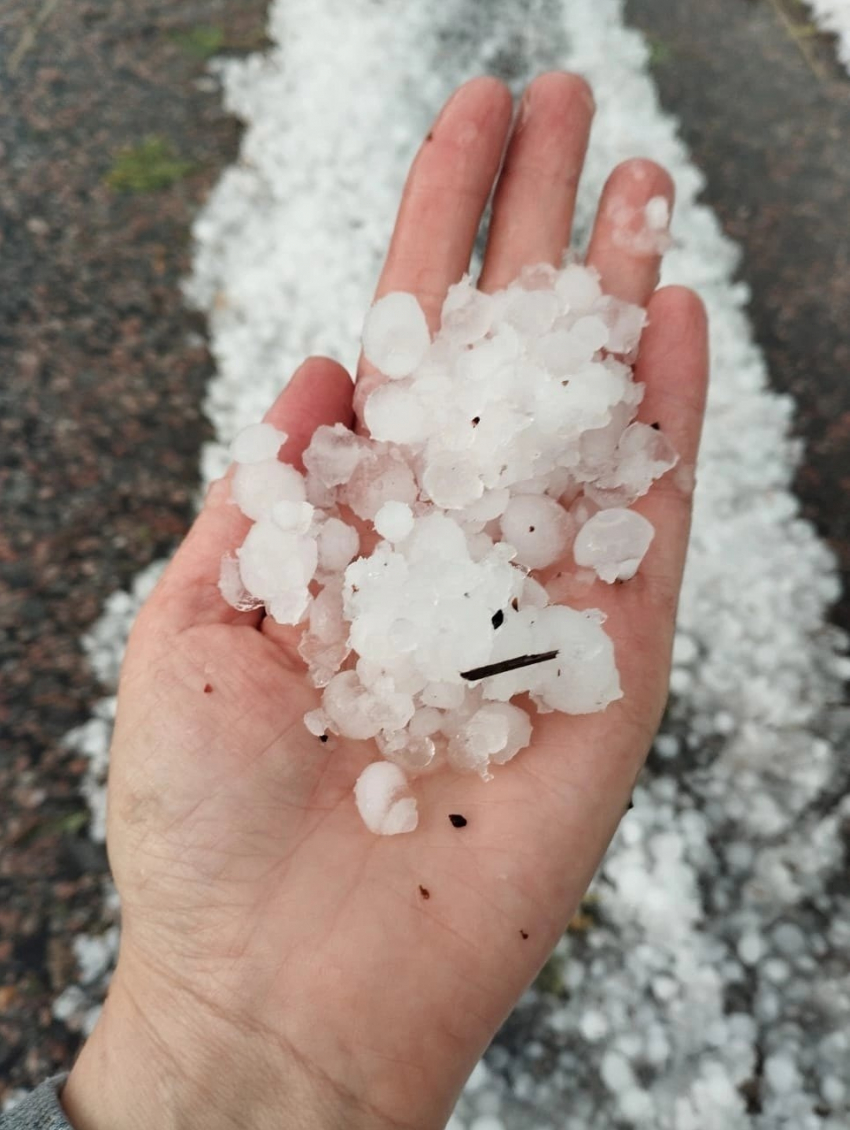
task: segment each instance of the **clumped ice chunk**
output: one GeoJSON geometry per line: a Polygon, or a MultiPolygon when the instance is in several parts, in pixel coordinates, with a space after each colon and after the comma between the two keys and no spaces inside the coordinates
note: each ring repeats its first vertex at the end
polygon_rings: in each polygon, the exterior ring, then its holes
{"type": "Polygon", "coordinates": [[[276,458],[280,449],[287,441],[288,435],[267,422],[249,425],[236,436],[230,447],[230,456],[235,463],[252,464],[276,458]]]}
{"type": "Polygon", "coordinates": [[[506,702],[519,694],[530,693],[538,706],[573,714],[596,713],[622,696],[612,642],[604,630],[602,614],[593,610],[581,612],[567,607],[550,605],[542,608],[531,607],[507,614],[494,648],[494,662],[498,663],[518,655],[553,656],[539,663],[486,678],[482,684],[484,698],[506,702]]]}
{"type": "Polygon", "coordinates": [[[414,831],[418,823],[417,801],[408,794],[407,778],[401,768],[387,761],[379,761],[371,764],[361,773],[355,785],[355,801],[361,817],[370,831],[382,835],[402,834],[414,831]]]}
{"type": "Polygon", "coordinates": [[[360,462],[371,455],[371,446],[365,438],[358,436],[341,423],[331,426],[323,425],[316,429],[303,457],[304,465],[325,487],[332,488],[348,482],[360,462]]]}
{"type": "Polygon", "coordinates": [[[634,577],[654,537],[654,528],[650,522],[637,512],[621,508],[614,508],[599,511],[582,526],[577,535],[574,545],[574,557],[578,565],[594,569],[600,579],[608,583],[628,580],[634,577]]]}
{"type": "MultiPolygon", "coordinates": [[[[529,268],[505,290],[483,295],[467,276],[446,295],[440,329],[432,341],[424,313],[412,295],[390,294],[374,305],[364,324],[363,353],[382,377],[363,400],[364,435],[340,425],[318,427],[304,453],[305,477],[276,458],[284,435],[266,424],[244,431],[233,444],[233,497],[254,523],[240,549],[222,563],[221,594],[236,608],[264,607],[278,622],[304,626],[297,646],[322,701],[304,717],[307,731],[320,738],[338,735],[339,745],[369,741],[382,758],[363,772],[355,789],[356,804],[369,828],[384,835],[413,830],[418,817],[410,783],[419,774],[453,770],[488,777],[530,743],[534,713],[592,714],[622,696],[613,645],[600,612],[554,605],[538,571],[556,567],[588,583],[597,575],[610,582],[633,576],[652,539],[652,526],[628,507],[676,463],[676,453],[659,428],[636,419],[644,394],[631,369],[646,320],[645,310],[603,294],[598,273],[572,261],[559,270],[545,264],[529,268]]],[[[636,253],[652,253],[668,235],[664,200],[639,209],[618,205],[614,232],[636,253]]]]}
{"type": "Polygon", "coordinates": [[[474,285],[469,275],[465,275],[461,281],[449,288],[441,313],[441,328],[451,335],[452,340],[463,346],[470,345],[481,340],[491,328],[497,313],[497,304],[493,296],[480,291],[474,285]]]}
{"type": "Polygon", "coordinates": [[[476,772],[487,780],[493,775],[488,770],[491,764],[504,764],[529,743],[531,735],[531,722],[526,712],[510,703],[484,703],[470,718],[448,726],[449,740],[447,754],[449,763],[458,770],[476,772]]]}
{"type": "Polygon", "coordinates": [[[368,315],[363,329],[363,347],[365,358],[384,375],[392,379],[405,377],[412,373],[424,358],[431,342],[425,315],[415,297],[407,293],[395,292],[387,295],[374,304],[368,315]]]}
{"type": "Polygon", "coordinates": [[[408,463],[397,449],[386,446],[359,462],[349,481],[340,492],[340,498],[362,519],[373,520],[385,502],[398,501],[411,505],[418,498],[418,489],[415,477],[408,463]]]}

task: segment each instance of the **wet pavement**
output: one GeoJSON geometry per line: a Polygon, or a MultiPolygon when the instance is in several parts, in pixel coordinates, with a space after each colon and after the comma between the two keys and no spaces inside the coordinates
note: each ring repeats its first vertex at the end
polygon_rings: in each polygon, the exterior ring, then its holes
{"type": "MultiPolygon", "coordinates": [[[[238,127],[222,113],[218,85],[204,70],[209,53],[260,48],[265,5],[259,0],[138,0],[6,1],[0,21],[0,312],[0,971],[0,1097],[70,1063],[80,1038],[51,1016],[51,1002],[76,974],[71,942],[76,932],[101,929],[105,854],[86,835],[87,810],[78,790],[85,762],[63,750],[62,736],[85,719],[102,691],[83,659],[79,641],[111,593],[172,548],[188,524],[201,444],[210,431],[199,408],[211,367],[200,322],[182,303],[178,286],[190,263],[189,223],[219,172],[236,154],[238,127]]],[[[776,387],[796,397],[796,428],[806,447],[796,486],[805,511],[834,546],[846,576],[850,565],[850,379],[850,78],[835,65],[828,39],[810,34],[804,8],[783,0],[629,0],[628,18],[648,35],[662,102],[681,120],[685,138],[707,176],[706,200],[745,252],[740,275],[754,290],[750,313],[776,387]]],[[[850,628],[850,601],[835,609],[836,621],[850,628]]]]}
{"type": "Polygon", "coordinates": [[[190,263],[189,223],[221,169],[237,155],[238,126],[222,112],[219,85],[205,73],[205,57],[212,49],[243,52],[263,46],[264,4],[254,0],[236,5],[192,0],[90,0],[78,4],[6,0],[0,15],[0,481],[0,1095],[68,1063],[79,1038],[50,1017],[52,999],[76,974],[71,941],[82,929],[99,929],[106,856],[86,835],[87,807],[78,790],[86,761],[63,750],[62,736],[85,719],[102,692],[83,659],[79,640],[113,590],[128,585],[140,568],[169,551],[186,527],[198,478],[198,450],[209,429],[199,410],[210,367],[201,320],[185,310],[178,287],[190,263]]]}
{"type": "Polygon", "coordinates": [[[804,512],[833,547],[840,563],[845,597],[834,611],[835,622],[850,630],[850,325],[850,77],[836,62],[830,37],[815,35],[802,5],[790,0],[697,0],[673,4],[666,0],[627,0],[627,19],[648,36],[654,62],[652,68],[663,106],[680,119],[683,136],[707,180],[704,200],[712,207],[726,232],[744,250],[739,275],[752,289],[749,312],[757,341],[766,355],[773,387],[792,395],[796,403],[795,430],[806,446],[794,488],[804,512]]]}

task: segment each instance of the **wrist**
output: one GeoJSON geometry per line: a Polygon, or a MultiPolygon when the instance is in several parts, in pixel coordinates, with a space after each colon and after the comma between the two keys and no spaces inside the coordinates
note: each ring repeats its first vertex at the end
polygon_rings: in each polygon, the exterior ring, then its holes
{"type": "Polygon", "coordinates": [[[283,1130],[288,1127],[310,1130],[376,1125],[336,1092],[316,1081],[264,1033],[237,1033],[191,998],[175,995],[166,1015],[140,1006],[116,973],[104,1010],[61,1092],[60,1101],[74,1130],[195,1130],[244,1130],[283,1130]]]}

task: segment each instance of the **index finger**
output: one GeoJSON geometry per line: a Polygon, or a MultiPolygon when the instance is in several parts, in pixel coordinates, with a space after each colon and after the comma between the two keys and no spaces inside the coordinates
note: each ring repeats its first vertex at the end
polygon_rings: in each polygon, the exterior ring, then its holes
{"type": "MultiPolygon", "coordinates": [[[[408,175],[391,242],[375,295],[376,299],[394,291],[413,293],[425,312],[432,333],[438,326],[442,304],[449,286],[458,281],[468,269],[476,235],[500,162],[511,122],[512,102],[508,88],[495,78],[481,77],[464,84],[448,101],[422,145],[408,175]]],[[[381,379],[374,369],[361,358],[354,404],[359,413],[367,394],[381,379]]]]}

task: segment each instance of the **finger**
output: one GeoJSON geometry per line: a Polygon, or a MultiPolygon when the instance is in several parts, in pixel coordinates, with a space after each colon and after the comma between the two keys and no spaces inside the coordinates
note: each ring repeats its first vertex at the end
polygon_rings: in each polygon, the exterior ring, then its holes
{"type": "Polygon", "coordinates": [[[503,287],[517,277],[523,266],[544,262],[558,266],[569,243],[578,183],[584,160],[594,109],[593,96],[587,83],[577,75],[553,72],[540,76],[528,87],[522,100],[495,197],[485,260],[480,282],[481,289],[491,291],[503,287]]]}
{"type": "MultiPolygon", "coordinates": [[[[438,326],[441,307],[448,287],[459,280],[468,268],[477,231],[499,167],[511,120],[511,97],[507,87],[496,79],[482,76],[462,86],[447,103],[419,151],[408,176],[391,242],[376,292],[376,298],[397,290],[416,294],[433,331],[438,326]]],[[[361,360],[355,402],[358,409],[378,378],[369,365],[361,360]]]]}
{"type": "MultiPolygon", "coordinates": [[[[221,559],[240,545],[252,523],[231,500],[228,476],[212,484],[200,514],[166,570],[149,603],[150,614],[158,616],[169,630],[179,630],[198,623],[257,624],[260,613],[239,613],[225,602],[218,589],[221,559]]],[[[351,400],[353,387],[349,374],[333,360],[315,357],[304,362],[264,418],[289,435],[279,457],[303,470],[301,456],[317,426],[342,422],[348,425],[352,422],[351,400]]]]}
{"type": "Polygon", "coordinates": [[[667,204],[667,222],[674,199],[674,185],[670,176],[661,166],[644,159],[632,159],[621,164],[612,172],[604,188],[597,213],[587,254],[587,263],[599,271],[603,290],[607,293],[644,307],[658,284],[662,253],[668,240],[666,223],[661,229],[657,228],[658,219],[647,206],[651,200],[662,198],[667,204]]]}
{"type": "MultiPolygon", "coordinates": [[[[682,576],[689,534],[697,457],[705,407],[709,368],[707,319],[703,303],[693,291],[683,287],[671,286],[657,291],[648,305],[649,324],[644,333],[635,373],[636,380],[644,384],[646,390],[640,413],[642,421],[658,426],[671,441],[679,457],[678,465],[654,484],[647,495],[633,507],[654,523],[655,537],[639,573],[654,600],[675,608],[682,576]]],[[[672,642],[672,621],[668,635],[672,642]]]]}
{"type": "Polygon", "coordinates": [[[613,641],[624,696],[597,714],[569,717],[553,713],[535,718],[534,744],[517,759],[517,791],[527,790],[531,825],[523,834],[550,837],[550,859],[573,859],[580,871],[577,882],[563,896],[567,902],[579,895],[627,807],[630,794],[658,726],[666,700],[675,616],[690,527],[693,480],[704,410],[708,369],[707,327],[704,307],[694,292],[677,286],[659,290],[652,298],[636,376],[647,388],[641,415],[646,422],[659,423],[680,454],[680,465],[653,485],[649,493],[633,507],[654,523],[655,537],[637,575],[626,583],[608,586],[596,581],[581,599],[573,592],[568,604],[602,609],[607,615],[605,629],[613,641]]]}

